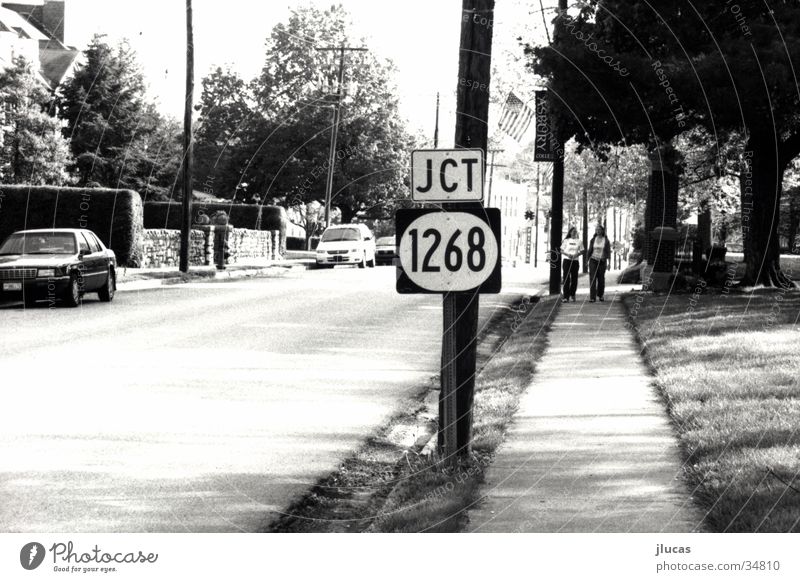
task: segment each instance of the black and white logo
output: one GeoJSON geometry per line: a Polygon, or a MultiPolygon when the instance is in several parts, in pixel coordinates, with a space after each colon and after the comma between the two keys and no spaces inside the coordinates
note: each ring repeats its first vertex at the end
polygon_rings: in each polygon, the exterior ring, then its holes
{"type": "Polygon", "coordinates": [[[20,553],[20,562],[23,568],[27,570],[33,570],[40,566],[45,557],[45,549],[43,545],[37,542],[30,542],[23,546],[20,553]]]}

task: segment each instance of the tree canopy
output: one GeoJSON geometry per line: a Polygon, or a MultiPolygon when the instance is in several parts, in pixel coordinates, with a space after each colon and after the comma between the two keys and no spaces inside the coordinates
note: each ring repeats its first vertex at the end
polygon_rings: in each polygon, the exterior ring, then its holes
{"type": "Polygon", "coordinates": [[[72,161],[68,142],[62,137],[60,123],[48,111],[52,98],[34,71],[32,64],[21,57],[16,57],[10,67],[0,72],[0,103],[6,115],[1,129],[2,145],[0,149],[0,171],[4,183],[53,184],[62,185],[69,182],[68,166],[72,161]]]}
{"type": "MultiPolygon", "coordinates": [[[[249,197],[256,193],[262,201],[277,201],[291,207],[324,200],[334,105],[340,52],[316,49],[343,46],[363,47],[363,43],[353,37],[349,15],[338,5],[324,11],[310,6],[293,11],[288,20],[275,26],[266,42],[266,58],[260,74],[249,85],[232,72],[217,69],[203,80],[198,136],[199,181],[212,179],[216,195],[230,199],[245,188],[249,197]]],[[[396,200],[406,195],[406,157],[412,141],[399,114],[396,91],[392,81],[393,67],[368,51],[344,52],[344,82],[336,152],[332,204],[340,208],[345,223],[356,217],[383,218],[391,214],[396,200]]]]}
{"type": "Polygon", "coordinates": [[[744,136],[745,150],[738,152],[745,169],[741,186],[742,207],[753,210],[742,214],[747,268],[744,283],[785,284],[787,280],[780,270],[776,227],[783,170],[800,152],[800,94],[793,64],[800,58],[800,6],[796,3],[767,3],[755,0],[745,0],[735,3],[693,3],[686,0],[665,0],[656,4],[645,0],[590,0],[580,4],[577,11],[556,17],[558,31],[552,47],[527,47],[535,72],[547,77],[555,98],[554,106],[566,137],[574,134],[580,142],[595,147],[610,143],[641,143],[653,147],[671,142],[678,136],[694,128],[703,128],[719,151],[734,133],[744,136]]]}
{"type": "Polygon", "coordinates": [[[70,141],[79,185],[95,184],[116,188],[131,188],[140,192],[145,198],[149,195],[164,197],[171,194],[182,156],[181,152],[180,127],[172,120],[164,118],[146,98],[144,79],[134,51],[124,41],[113,47],[107,43],[102,35],[95,35],[84,52],[82,63],[60,89],[58,95],[59,116],[65,121],[64,133],[70,141]]]}

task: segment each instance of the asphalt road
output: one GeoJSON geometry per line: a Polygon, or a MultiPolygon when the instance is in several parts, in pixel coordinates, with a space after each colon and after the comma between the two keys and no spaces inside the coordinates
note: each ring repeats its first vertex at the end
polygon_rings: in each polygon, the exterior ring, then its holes
{"type": "MultiPolygon", "coordinates": [[[[9,532],[183,532],[258,531],[337,463],[395,411],[402,396],[414,393],[437,372],[441,338],[441,296],[399,296],[394,291],[394,269],[337,268],[331,271],[302,271],[279,278],[189,284],[139,292],[119,292],[112,304],[102,304],[92,294],[80,309],[0,305],[0,368],[3,380],[0,395],[0,530],[9,532]]],[[[498,305],[517,298],[514,293],[482,297],[481,326],[498,305]]]]}

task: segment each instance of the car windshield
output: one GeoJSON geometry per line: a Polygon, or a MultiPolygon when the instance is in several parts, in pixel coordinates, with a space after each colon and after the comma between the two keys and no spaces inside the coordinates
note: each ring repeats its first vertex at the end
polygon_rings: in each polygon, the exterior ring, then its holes
{"type": "Polygon", "coordinates": [[[379,246],[393,246],[397,243],[394,236],[389,236],[391,237],[382,237],[378,239],[377,238],[376,245],[379,246]]]}
{"type": "Polygon", "coordinates": [[[355,241],[361,240],[361,238],[359,230],[354,228],[336,228],[327,230],[322,234],[321,242],[355,241]]]}
{"type": "Polygon", "coordinates": [[[10,236],[3,244],[0,248],[0,255],[29,255],[52,254],[76,254],[75,238],[72,233],[43,233],[17,233],[10,236]]]}

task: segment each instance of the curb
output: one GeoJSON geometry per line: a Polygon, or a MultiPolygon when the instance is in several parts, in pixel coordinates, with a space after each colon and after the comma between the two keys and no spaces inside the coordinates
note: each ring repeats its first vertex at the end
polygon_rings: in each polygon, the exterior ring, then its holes
{"type": "Polygon", "coordinates": [[[157,288],[163,286],[211,281],[247,278],[267,277],[285,273],[290,270],[308,270],[315,267],[314,263],[306,261],[280,263],[263,267],[246,267],[221,270],[195,271],[188,274],[161,278],[144,278],[118,283],[117,288],[119,292],[144,290],[157,288]]]}

